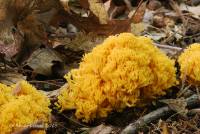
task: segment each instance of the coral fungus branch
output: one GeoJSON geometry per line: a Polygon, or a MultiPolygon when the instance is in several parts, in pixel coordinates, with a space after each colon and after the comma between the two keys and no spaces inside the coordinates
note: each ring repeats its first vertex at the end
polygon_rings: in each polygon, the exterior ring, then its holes
{"type": "Polygon", "coordinates": [[[58,104],[60,105],[61,111],[75,109],[76,111],[75,116],[82,121],[87,122],[94,120],[96,118],[105,118],[113,111],[121,111],[127,107],[133,107],[140,103],[139,101],[155,99],[156,97],[165,95],[168,89],[176,84],[176,70],[174,66],[174,61],[168,57],[154,45],[152,39],[140,36],[135,36],[129,33],[122,33],[118,35],[109,37],[101,44],[97,46],[89,53],[84,56],[79,68],[71,70],[71,72],[65,76],[69,84],[69,88],[64,89],[58,97],[58,104]]]}

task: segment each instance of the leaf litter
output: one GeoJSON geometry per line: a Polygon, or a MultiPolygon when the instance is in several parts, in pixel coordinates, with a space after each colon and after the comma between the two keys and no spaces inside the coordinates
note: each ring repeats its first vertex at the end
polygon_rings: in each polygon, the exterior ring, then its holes
{"type": "MultiPolygon", "coordinates": [[[[72,69],[78,67],[82,56],[86,53],[90,52],[95,46],[102,43],[105,38],[109,35],[117,34],[123,32],[131,32],[136,35],[148,36],[152,38],[157,46],[167,53],[170,57],[175,58],[182,52],[182,49],[195,42],[200,42],[200,9],[199,0],[179,1],[170,0],[166,1],[156,0],[120,0],[121,2],[114,0],[85,0],[81,1],[75,0],[52,0],[48,1],[44,0],[40,0],[28,1],[23,4],[23,0],[8,0],[7,2],[0,0],[0,63],[0,82],[9,85],[17,82],[23,79],[26,79],[41,89],[46,89],[50,91],[44,91],[54,102],[60,91],[59,89],[65,82],[62,76],[72,69]],[[16,14],[10,15],[14,12],[16,14]]],[[[113,113],[106,119],[98,120],[86,125],[92,129],[84,129],[74,117],[72,113],[65,113],[68,119],[64,118],[56,110],[52,110],[56,119],[55,123],[60,124],[53,128],[49,128],[46,133],[95,133],[119,133],[124,127],[151,112],[163,106],[167,106],[177,113],[170,118],[151,123],[147,128],[149,133],[161,133],[165,134],[172,133],[199,133],[199,114],[190,115],[191,108],[188,108],[185,98],[176,98],[173,92],[159,99],[166,104],[159,102],[146,105],[146,110],[141,108],[133,109],[127,109],[120,113],[113,113]],[[128,123],[121,125],[119,122],[123,120],[128,123]]],[[[194,94],[193,86],[187,89],[194,94]]],[[[141,133],[147,131],[142,129],[141,133]]]]}

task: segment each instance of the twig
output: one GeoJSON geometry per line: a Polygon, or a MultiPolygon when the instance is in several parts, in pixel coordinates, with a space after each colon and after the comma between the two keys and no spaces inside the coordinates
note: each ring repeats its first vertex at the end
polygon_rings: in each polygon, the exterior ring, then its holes
{"type": "Polygon", "coordinates": [[[13,133],[11,134],[29,134],[31,131],[36,130],[45,130],[46,129],[44,124],[40,121],[40,122],[37,123],[26,127],[21,129],[20,130],[13,133]]]}
{"type": "Polygon", "coordinates": [[[196,109],[191,109],[189,112],[189,114],[200,114],[200,108],[194,108],[196,109]]]}
{"type": "Polygon", "coordinates": [[[55,84],[51,82],[45,81],[41,81],[33,80],[28,82],[33,83],[34,83],[47,84],[58,87],[60,88],[61,86],[57,84],[55,84]]]}
{"type": "MultiPolygon", "coordinates": [[[[140,118],[135,122],[130,124],[122,130],[121,134],[133,134],[138,133],[136,132],[140,129],[144,129],[146,125],[151,124],[149,123],[154,122],[158,120],[163,117],[172,115],[175,112],[167,106],[160,108],[140,118]]],[[[185,100],[187,100],[187,107],[190,108],[194,107],[198,105],[198,106],[200,105],[200,101],[198,95],[195,94],[185,100]]]]}
{"type": "Polygon", "coordinates": [[[162,49],[163,48],[164,49],[168,49],[180,52],[180,51],[184,50],[182,48],[178,47],[171,46],[167,45],[163,45],[155,43],[154,43],[156,46],[162,49]]]}
{"type": "Polygon", "coordinates": [[[161,49],[163,51],[169,56],[172,57],[176,57],[181,53],[183,49],[179,47],[176,47],[167,45],[163,45],[154,43],[154,45],[161,49]]]}

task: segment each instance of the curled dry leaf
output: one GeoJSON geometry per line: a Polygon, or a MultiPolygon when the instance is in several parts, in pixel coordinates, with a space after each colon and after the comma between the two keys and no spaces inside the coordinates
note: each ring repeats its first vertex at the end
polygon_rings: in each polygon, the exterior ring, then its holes
{"type": "Polygon", "coordinates": [[[89,134],[111,134],[113,132],[114,128],[111,126],[107,126],[103,124],[102,124],[98,126],[93,128],[89,131],[89,134]]]}
{"type": "Polygon", "coordinates": [[[33,53],[29,59],[27,61],[27,65],[31,67],[36,73],[48,76],[52,74],[52,67],[54,64],[53,62],[55,61],[62,62],[62,58],[60,56],[57,52],[50,49],[45,49],[45,48],[43,49],[39,49],[34,52],[33,53]]]}
{"type": "MultiPolygon", "coordinates": [[[[102,0],[83,0],[79,1],[81,7],[88,11],[84,13],[84,15],[79,14],[74,11],[71,10],[69,14],[69,12],[59,11],[54,17],[51,22],[51,24],[55,24],[57,25],[59,21],[62,22],[68,22],[72,24],[76,27],[81,31],[84,31],[88,33],[92,32],[97,34],[100,35],[111,35],[120,33],[125,32],[130,32],[131,30],[131,26],[130,26],[132,22],[133,13],[129,11],[130,13],[127,14],[126,17],[124,17],[120,19],[114,19],[112,18],[110,13],[109,12],[110,8],[112,8],[110,4],[107,4],[111,2],[107,0],[100,1],[102,0]]],[[[140,12],[141,10],[137,11],[140,12]]],[[[140,17],[143,18],[143,17],[144,16],[140,17]]]]}
{"type": "Polygon", "coordinates": [[[180,10],[185,11],[187,11],[193,14],[192,16],[198,19],[200,19],[200,5],[196,6],[190,6],[186,5],[183,3],[181,3],[180,6],[180,10]]]}
{"type": "Polygon", "coordinates": [[[66,11],[69,11],[69,4],[68,6],[69,0],[60,0],[60,2],[66,11]]]}
{"type": "Polygon", "coordinates": [[[139,5],[134,14],[133,18],[133,22],[136,23],[140,23],[143,19],[145,13],[147,2],[143,2],[140,4],[139,5]]]}
{"type": "Polygon", "coordinates": [[[153,10],[155,10],[161,7],[162,5],[160,1],[158,0],[150,0],[148,6],[147,4],[148,9],[153,10]]]}
{"type": "Polygon", "coordinates": [[[69,37],[61,38],[55,38],[51,41],[53,48],[55,48],[59,46],[64,45],[65,47],[65,49],[71,49],[75,51],[79,51],[90,52],[96,45],[102,43],[105,38],[102,36],[98,36],[94,34],[96,33],[89,33],[87,34],[83,32],[78,32],[74,38],[72,39],[67,38],[69,37]]]}
{"type": "Polygon", "coordinates": [[[99,18],[100,25],[101,24],[107,24],[108,22],[108,15],[106,10],[105,9],[104,4],[100,1],[102,0],[88,0],[89,4],[89,8],[93,13],[95,16],[99,18]]]}
{"type": "Polygon", "coordinates": [[[100,24],[107,24],[108,22],[108,17],[109,19],[108,14],[106,8],[104,4],[104,1],[100,0],[80,0],[79,2],[82,8],[83,7],[85,9],[89,9],[95,17],[99,19],[100,24]]]}
{"type": "Polygon", "coordinates": [[[99,35],[109,35],[116,34],[124,32],[130,32],[131,30],[131,25],[130,27],[131,21],[131,19],[119,20],[115,19],[113,20],[109,20],[107,24],[100,24],[98,18],[97,18],[93,16],[86,17],[82,17],[78,15],[73,12],[69,13],[65,12],[63,12],[56,15],[55,16],[52,20],[53,25],[54,24],[58,24],[55,22],[60,20],[72,23],[72,24],[82,31],[84,31],[87,33],[91,33],[89,32],[95,33],[99,35]]]}
{"type": "MultiPolygon", "coordinates": [[[[12,24],[9,23],[9,21],[5,21],[3,20],[1,21],[0,22],[0,53],[5,54],[6,57],[9,58],[13,57],[14,56],[20,51],[23,40],[23,38],[18,31],[14,31],[13,33],[13,28],[12,24]]],[[[1,15],[1,11],[0,13],[1,15]]]]}
{"type": "Polygon", "coordinates": [[[138,36],[141,35],[142,32],[147,29],[147,25],[146,24],[141,22],[142,23],[135,23],[137,24],[133,23],[131,25],[131,33],[133,33],[133,34],[138,36]]]}
{"type": "Polygon", "coordinates": [[[53,7],[56,7],[56,3],[55,0],[9,0],[3,1],[5,0],[0,0],[0,52],[5,54],[8,57],[12,57],[19,53],[17,57],[17,61],[23,60],[26,54],[26,53],[31,53],[32,48],[36,46],[37,44],[45,42],[46,36],[45,31],[42,25],[33,14],[34,14],[36,9],[39,12],[44,12],[49,10],[53,7]],[[13,33],[13,28],[15,28],[14,32],[13,33]],[[23,44],[25,41],[26,45],[23,44]],[[24,35],[23,37],[20,35],[24,35]]]}

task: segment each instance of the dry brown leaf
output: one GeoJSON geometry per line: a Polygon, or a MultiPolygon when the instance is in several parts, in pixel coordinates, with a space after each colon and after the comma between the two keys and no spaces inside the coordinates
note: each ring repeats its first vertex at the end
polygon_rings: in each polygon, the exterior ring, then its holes
{"type": "Polygon", "coordinates": [[[136,23],[138,24],[132,23],[131,26],[131,33],[133,33],[133,34],[138,36],[142,34],[143,31],[147,29],[147,28],[146,24],[141,22],[142,23],[136,23]]]}
{"type": "Polygon", "coordinates": [[[70,0],[60,0],[60,1],[62,5],[66,11],[69,11],[69,3],[68,5],[69,1],[70,0]]]}
{"type": "Polygon", "coordinates": [[[189,6],[184,3],[181,3],[180,8],[180,10],[185,11],[191,12],[193,15],[192,16],[198,19],[200,19],[200,5],[196,6],[189,6]]]}
{"type": "Polygon", "coordinates": [[[143,19],[145,13],[147,2],[144,2],[140,4],[139,3],[138,7],[135,12],[133,18],[133,22],[136,23],[140,23],[143,19]]]}
{"type": "Polygon", "coordinates": [[[88,52],[92,50],[92,48],[93,48],[98,44],[102,43],[105,38],[102,36],[98,36],[94,34],[96,33],[89,33],[87,34],[83,32],[80,32],[76,34],[75,38],[71,39],[67,37],[65,38],[56,38],[52,40],[52,44],[53,48],[57,47],[61,45],[64,45],[65,47],[65,49],[72,49],[74,51],[81,51],[83,50],[84,52],[88,52]]]}
{"type": "Polygon", "coordinates": [[[80,4],[83,8],[88,9],[93,13],[91,15],[93,16],[94,14],[96,18],[97,17],[99,20],[100,24],[107,24],[108,20],[109,19],[108,14],[106,10],[106,6],[105,8],[104,4],[102,0],[83,0],[79,1],[80,4]]]}
{"type": "Polygon", "coordinates": [[[98,35],[108,35],[117,34],[123,32],[130,32],[131,30],[131,25],[130,27],[131,21],[130,19],[120,20],[109,20],[107,24],[100,24],[98,18],[92,16],[86,17],[82,17],[72,12],[70,13],[64,12],[56,15],[55,16],[52,20],[51,24],[57,24],[56,21],[62,20],[67,22],[67,21],[71,23],[79,29],[79,30],[84,31],[87,33],[91,33],[89,32],[95,33],[98,35]]]}
{"type": "Polygon", "coordinates": [[[6,17],[6,11],[5,13],[4,9],[0,9],[0,21],[4,20],[6,17]]]}
{"type": "Polygon", "coordinates": [[[27,78],[21,74],[20,74],[16,72],[10,71],[8,72],[0,73],[0,83],[2,83],[6,85],[11,85],[16,83],[22,80],[25,80],[27,78]]]}
{"type": "Polygon", "coordinates": [[[108,15],[106,10],[105,9],[104,4],[100,1],[102,0],[88,0],[89,4],[89,8],[93,13],[93,14],[99,18],[100,25],[101,24],[107,24],[108,22],[108,15]]]}
{"type": "Polygon", "coordinates": [[[18,33],[12,33],[11,31],[11,27],[7,27],[9,28],[5,28],[3,32],[0,32],[0,53],[2,54],[6,54],[4,55],[8,58],[10,58],[14,56],[21,50],[21,46],[23,42],[23,40],[22,36],[18,33]]]}
{"type": "Polygon", "coordinates": [[[19,63],[22,63],[27,60],[29,56],[30,56],[32,52],[41,46],[41,44],[47,44],[47,35],[45,29],[45,25],[41,22],[39,21],[35,15],[29,15],[23,20],[18,22],[17,25],[18,29],[23,33],[24,41],[22,45],[20,46],[22,46],[20,51],[16,57],[16,61],[19,63]]]}
{"type": "Polygon", "coordinates": [[[93,127],[89,133],[90,134],[111,134],[114,129],[113,127],[104,125],[105,124],[102,124],[98,126],[94,128],[93,127]]]}
{"type": "Polygon", "coordinates": [[[4,0],[0,0],[0,21],[1,21],[5,20],[7,13],[7,8],[6,7],[8,6],[8,2],[4,0]]]}
{"type": "Polygon", "coordinates": [[[40,12],[45,12],[57,6],[56,1],[54,0],[4,0],[0,0],[0,48],[0,52],[5,54],[8,57],[12,57],[16,55],[17,54],[19,54],[16,59],[21,62],[22,61],[27,58],[34,49],[35,48],[37,48],[37,45],[44,44],[46,43],[46,34],[41,22],[40,23],[34,15],[33,15],[37,9],[38,14],[40,12]],[[12,30],[15,26],[17,30],[16,35],[13,35],[12,30]],[[17,34],[19,34],[24,36],[20,38],[17,34]],[[25,45],[21,46],[24,41],[25,45]],[[25,41],[23,39],[24,37],[25,41]]]}
{"type": "Polygon", "coordinates": [[[35,72],[39,74],[42,74],[48,76],[52,74],[52,66],[54,65],[53,61],[55,61],[62,62],[62,58],[60,56],[57,52],[50,49],[45,49],[45,48],[43,49],[39,49],[34,52],[33,53],[29,59],[27,61],[27,65],[31,67],[34,71],[35,72]]]}
{"type": "Polygon", "coordinates": [[[89,5],[88,0],[80,0],[79,2],[81,6],[82,7],[86,9],[89,9],[89,5]]]}
{"type": "Polygon", "coordinates": [[[122,14],[124,14],[127,9],[128,8],[124,5],[118,6],[115,5],[113,1],[107,1],[109,2],[105,3],[106,7],[108,10],[109,18],[112,19],[122,14]]]}

